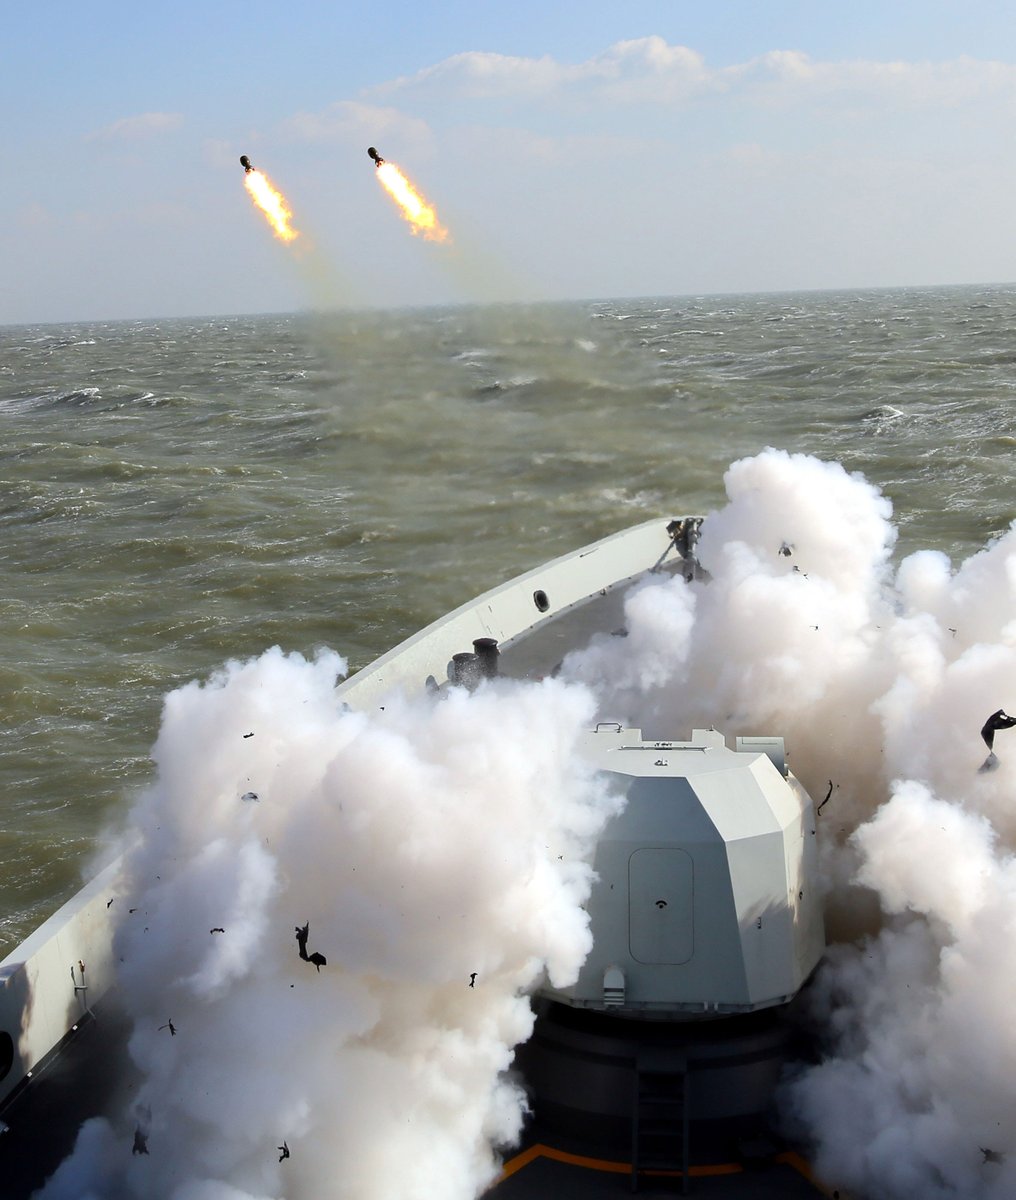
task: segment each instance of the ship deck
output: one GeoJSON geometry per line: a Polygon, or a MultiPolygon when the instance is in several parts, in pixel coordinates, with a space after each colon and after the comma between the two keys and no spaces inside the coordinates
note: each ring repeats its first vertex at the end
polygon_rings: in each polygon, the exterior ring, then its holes
{"type": "Polygon", "coordinates": [[[118,1098],[133,1086],[136,1074],[130,1063],[127,1046],[130,1024],[108,1001],[92,1017],[82,1020],[71,1034],[33,1070],[30,1083],[11,1096],[0,1111],[0,1120],[5,1128],[0,1133],[0,1195],[6,1200],[28,1200],[71,1152],[80,1126],[88,1119],[111,1112],[118,1098]]]}
{"type": "MultiPolygon", "coordinates": [[[[134,1075],[126,1056],[126,1022],[106,1003],[35,1074],[34,1082],[6,1106],[2,1115],[9,1128],[0,1135],[0,1178],[4,1200],[28,1200],[71,1149],[81,1122],[110,1109],[118,1091],[130,1089],[134,1075]]],[[[698,1129],[692,1139],[692,1157],[687,1182],[678,1170],[640,1172],[637,1195],[652,1200],[685,1194],[705,1200],[796,1200],[841,1194],[817,1181],[802,1156],[759,1135],[733,1144],[727,1126],[723,1137],[713,1137],[698,1129]]],[[[623,1147],[600,1144],[533,1124],[528,1130],[522,1147],[507,1157],[501,1179],[485,1194],[491,1200],[606,1200],[632,1194],[631,1162],[623,1147]]]]}

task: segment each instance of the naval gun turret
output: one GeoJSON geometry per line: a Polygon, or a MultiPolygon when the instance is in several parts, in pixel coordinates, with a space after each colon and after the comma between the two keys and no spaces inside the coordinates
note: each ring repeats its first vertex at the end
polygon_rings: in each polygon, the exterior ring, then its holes
{"type": "MultiPolygon", "coordinates": [[[[698,729],[686,741],[645,739],[638,728],[602,723],[586,735],[585,751],[627,800],[599,837],[593,865],[598,877],[587,903],[593,946],[574,985],[539,992],[534,1036],[516,1052],[537,1122],[569,1131],[640,1158],[640,1135],[634,1137],[643,1079],[668,1074],[667,1095],[681,1094],[684,1119],[732,1128],[741,1117],[754,1121],[768,1109],[794,1037],[786,1012],[820,960],[824,939],[813,802],[789,769],[782,737],[748,736],[698,729]]],[[[651,521],[553,560],[464,604],[338,687],[338,695],[354,708],[380,705],[387,688],[423,686],[437,694],[444,681],[470,686],[484,675],[480,651],[490,644],[499,648],[495,672],[511,678],[540,678],[596,634],[624,629],[624,597],[633,583],[648,577],[696,579],[701,575],[693,554],[701,519],[690,517],[669,522],[651,521]]]]}
{"type": "Polygon", "coordinates": [[[764,1125],[795,1035],[787,1010],[819,962],[825,945],[813,801],[788,768],[782,737],[737,736],[731,748],[715,729],[694,729],[688,741],[644,740],[639,729],[603,723],[587,736],[586,752],[627,800],[599,837],[593,862],[597,877],[587,904],[594,945],[573,985],[541,991],[535,1035],[517,1054],[539,1123],[631,1154],[633,1180],[654,1161],[687,1171],[689,1122],[753,1139],[764,1125]],[[655,1132],[663,1127],[666,1150],[653,1159],[655,1132]]]}
{"type": "Polygon", "coordinates": [[[587,753],[626,797],[625,807],[600,836],[594,862],[597,879],[587,906],[595,944],[574,986],[545,992],[557,1002],[578,1008],[634,1018],[680,1020],[726,1014],[745,1014],[791,1001],[818,963],[824,944],[821,902],[817,886],[813,807],[809,796],[787,768],[782,738],[738,737],[732,750],[716,730],[693,730],[690,741],[644,741],[640,730],[601,723],[586,741],[587,753]]]}

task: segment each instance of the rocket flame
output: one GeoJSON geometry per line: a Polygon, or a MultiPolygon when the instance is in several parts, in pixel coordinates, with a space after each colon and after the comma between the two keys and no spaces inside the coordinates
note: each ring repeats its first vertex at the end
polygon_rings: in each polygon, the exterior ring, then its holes
{"type": "Polygon", "coordinates": [[[245,186],[255,203],[265,214],[276,236],[284,242],[290,242],[300,235],[290,225],[292,214],[284,198],[263,173],[255,168],[245,172],[244,179],[245,186]]]}
{"type": "Polygon", "coordinates": [[[378,179],[399,207],[402,214],[409,223],[414,234],[422,234],[426,239],[441,242],[448,240],[450,236],[448,230],[441,225],[433,208],[422,197],[397,166],[388,161],[383,161],[377,168],[375,173],[378,179]]]}

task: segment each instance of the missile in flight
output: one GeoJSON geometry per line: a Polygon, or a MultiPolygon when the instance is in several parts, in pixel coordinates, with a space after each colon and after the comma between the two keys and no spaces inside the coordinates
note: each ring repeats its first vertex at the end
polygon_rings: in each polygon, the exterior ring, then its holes
{"type": "Polygon", "coordinates": [[[368,156],[374,161],[376,168],[385,162],[384,158],[379,154],[375,147],[372,146],[367,149],[368,156]]]}
{"type": "Polygon", "coordinates": [[[246,155],[240,155],[240,164],[244,167],[245,173],[253,172],[254,168],[250,161],[249,157],[246,155]]]}

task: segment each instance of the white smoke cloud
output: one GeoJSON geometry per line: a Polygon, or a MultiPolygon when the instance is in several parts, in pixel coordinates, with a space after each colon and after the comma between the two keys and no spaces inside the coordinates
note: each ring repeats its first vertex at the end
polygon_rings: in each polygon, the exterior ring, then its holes
{"type": "Polygon", "coordinates": [[[230,1198],[319,1196],[338,1172],[355,1200],[476,1195],[496,1172],[496,1149],[517,1137],[526,1104],[510,1073],[513,1047],[532,1031],[528,993],[546,971],[558,985],[574,977],[591,943],[582,905],[590,884],[589,849],[616,804],[576,753],[577,733],[598,718],[632,721],[652,737],[685,737],[693,725],[785,737],[792,768],[817,799],[832,785],[818,825],[831,948],[807,999],[823,1058],[787,1081],[782,1108],[827,1180],[878,1199],[995,1200],[1016,1190],[1016,1045],[1008,981],[1016,976],[1016,732],[997,735],[998,769],[982,773],[981,724],[994,709],[1016,710],[1016,528],[955,569],[942,554],[915,553],[894,568],[891,504],[862,477],[811,457],[768,450],[728,469],[728,505],[705,519],[698,553],[709,580],[645,579],[627,597],[624,636],[603,635],[567,657],[559,678],[535,685],[498,684],[424,704],[393,697],[374,715],[337,712],[332,687],[344,664],[329,653],[312,663],[274,651],[170,695],[155,753],[160,779],[133,814],[141,845],[130,856],[131,917],[119,932],[124,991],[136,1024],[130,1048],[145,1077],[140,1101],[151,1108],[150,1156],[130,1155],[134,1119],[85,1127],[75,1154],[44,1191],[45,1200],[79,1199],[90,1180],[99,1195],[230,1198]],[[320,973],[297,957],[293,926],[310,921],[308,949],[328,956],[320,973]],[[413,1163],[413,1172],[392,1179],[394,1160],[413,1163]],[[275,1161],[285,1139],[293,1157],[275,1161]]]}
{"type": "Polygon", "coordinates": [[[891,506],[869,483],[834,464],[772,450],[734,464],[726,476],[729,504],[704,522],[699,557],[712,578],[687,588],[681,581],[644,583],[626,602],[626,638],[603,638],[566,660],[563,674],[597,688],[602,717],[639,718],[655,737],[683,736],[691,724],[713,723],[727,732],[784,734],[793,768],[818,800],[835,785],[819,822],[829,930],[836,939],[809,997],[808,1010],[825,1056],[820,1065],[800,1071],[783,1096],[795,1134],[811,1145],[820,1174],[857,1195],[896,1200],[917,1196],[961,1200],[1010,1196],[1016,1192],[1016,1034],[1012,1030],[1010,981],[1016,977],[1016,804],[1016,737],[997,734],[998,770],[978,773],[987,752],[978,732],[989,714],[1016,701],[1016,528],[954,570],[945,555],[911,554],[893,572],[891,506]]]}
{"type": "Polygon", "coordinates": [[[1016,1046],[1011,1017],[1011,981],[1016,965],[1016,863],[988,820],[932,793],[926,785],[910,781],[897,784],[889,801],[853,835],[863,860],[857,879],[877,891],[889,921],[876,937],[833,954],[808,1005],[824,1034],[827,1054],[821,1064],[802,1073],[787,1089],[795,1120],[815,1139],[818,1170],[863,1195],[898,1197],[918,1195],[953,1200],[1011,1196],[1016,1188],[1016,1099],[1011,1088],[1016,1046]]]}
{"type": "Polygon", "coordinates": [[[856,749],[879,745],[880,730],[868,706],[892,681],[881,646],[893,619],[890,554],[894,539],[888,502],[864,479],[811,457],[772,450],[734,464],[725,476],[730,504],[704,521],[698,554],[710,582],[687,587],[682,580],[647,582],[628,604],[625,639],[602,639],[566,660],[564,675],[598,686],[601,716],[637,720],[651,737],[681,736],[694,725],[713,724],[728,732],[775,732],[787,737],[796,773],[815,791],[832,776],[840,786],[837,802],[840,817],[850,811],[882,765],[856,749]],[[627,646],[634,645],[639,663],[633,680],[627,646]]]}
{"type": "Polygon", "coordinates": [[[138,845],[128,856],[126,909],[116,940],[122,998],[134,1021],[129,1051],[144,1080],[136,1101],[120,1122],[93,1121],[41,1195],[80,1198],[89,1185],[100,1195],[183,1200],[325,1195],[340,1173],[345,1194],[360,1198],[473,1197],[498,1174],[497,1148],[517,1140],[527,1102],[509,1073],[514,1049],[533,1029],[529,993],[546,972],[557,985],[573,981],[592,942],[582,905],[591,883],[590,848],[617,803],[575,753],[576,738],[592,717],[588,692],[550,680],[527,686],[498,680],[471,694],[456,689],[439,702],[390,697],[377,715],[343,712],[332,689],[345,664],[330,652],[311,662],[273,650],[250,662],[230,664],[205,685],[192,684],[168,696],[154,756],[159,779],[131,814],[138,845]],[[294,929],[308,923],[307,953],[326,956],[320,969],[300,958],[294,929]],[[148,1154],[131,1153],[136,1126],[147,1133],[148,1154]]]}

